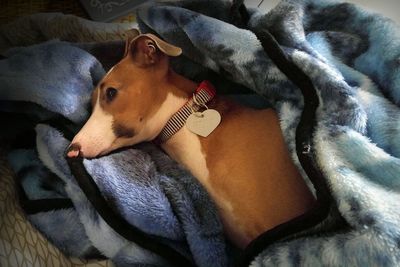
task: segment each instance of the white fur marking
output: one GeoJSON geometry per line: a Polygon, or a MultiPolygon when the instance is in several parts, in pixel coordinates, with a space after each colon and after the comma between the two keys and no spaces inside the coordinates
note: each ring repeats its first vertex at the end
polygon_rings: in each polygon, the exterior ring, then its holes
{"type": "Polygon", "coordinates": [[[97,156],[101,153],[110,148],[116,137],[112,129],[113,120],[113,116],[104,112],[100,105],[100,94],[99,92],[97,99],[93,112],[89,119],[83,127],[75,137],[72,143],[79,143],[81,146],[81,151],[85,157],[93,157],[97,156]]]}
{"type": "Polygon", "coordinates": [[[146,121],[145,129],[144,127],[143,132],[145,136],[145,140],[149,141],[155,139],[159,134],[170,118],[186,103],[187,99],[185,98],[179,97],[169,92],[165,100],[154,115],[146,121]]]}
{"type": "MultiPolygon", "coordinates": [[[[178,132],[162,145],[163,149],[173,158],[188,169],[193,175],[203,183],[206,183],[209,177],[209,171],[207,167],[205,155],[203,154],[200,142],[199,137],[186,129],[186,127],[182,127],[178,132]]],[[[150,138],[155,138],[160,132],[169,119],[186,103],[187,99],[179,97],[169,92],[166,99],[157,112],[147,123],[147,131],[154,133],[154,135],[150,138]]]]}
{"type": "Polygon", "coordinates": [[[203,153],[200,141],[198,136],[189,131],[185,126],[180,130],[175,135],[171,137],[163,147],[171,157],[172,157],[188,169],[203,185],[207,185],[209,177],[209,172],[206,161],[206,157],[203,153]]]}

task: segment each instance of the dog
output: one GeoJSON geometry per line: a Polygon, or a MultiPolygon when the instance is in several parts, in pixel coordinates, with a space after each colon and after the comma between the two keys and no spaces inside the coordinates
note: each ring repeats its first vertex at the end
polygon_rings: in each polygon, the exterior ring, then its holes
{"type": "Polygon", "coordinates": [[[260,234],[304,213],[313,207],[315,200],[289,155],[279,124],[278,116],[273,109],[254,109],[240,105],[224,97],[216,95],[215,88],[208,82],[198,84],[176,73],[169,65],[170,57],[177,57],[183,52],[180,48],[166,42],[153,34],[138,34],[127,42],[124,56],[119,63],[112,67],[95,88],[92,97],[92,113],[88,121],[73,139],[67,151],[67,156],[91,158],[105,155],[116,149],[148,141],[156,141],[166,153],[192,173],[204,187],[216,204],[225,232],[229,240],[239,248],[244,248],[260,234]]]}

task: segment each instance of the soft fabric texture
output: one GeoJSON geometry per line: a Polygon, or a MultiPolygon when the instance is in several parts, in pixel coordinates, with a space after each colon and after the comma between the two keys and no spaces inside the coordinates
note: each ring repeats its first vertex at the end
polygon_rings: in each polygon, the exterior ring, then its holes
{"type": "Polygon", "coordinates": [[[61,13],[38,13],[32,15],[21,17],[9,23],[0,26],[0,53],[4,52],[8,49],[15,46],[24,46],[31,45],[51,39],[56,38],[62,40],[67,40],[71,42],[99,42],[124,39],[132,35],[130,29],[137,27],[135,23],[104,23],[89,21],[73,15],[65,15],[61,13]]]}
{"type": "MultiPolygon", "coordinates": [[[[318,162],[333,200],[330,221],[324,222],[316,229],[275,243],[264,250],[253,262],[252,266],[324,265],[395,266],[400,264],[399,242],[400,238],[400,202],[398,173],[400,173],[399,121],[400,83],[400,27],[391,21],[376,14],[366,12],[352,5],[333,1],[301,0],[283,1],[268,14],[252,11],[248,30],[237,28],[231,20],[231,1],[211,1],[191,0],[187,1],[165,1],[139,10],[138,17],[142,31],[156,33],[169,42],[182,48],[184,55],[174,60],[173,65],[177,71],[193,79],[200,77],[210,69],[231,80],[247,87],[268,100],[279,114],[282,131],[294,161],[301,170],[295,149],[295,132],[303,105],[303,99],[299,91],[279,70],[266,55],[251,29],[268,28],[282,46],[288,58],[309,76],[317,90],[320,103],[317,113],[318,124],[313,137],[318,162]],[[338,225],[333,224],[341,219],[345,222],[338,225]]],[[[94,160],[85,160],[85,166],[113,207],[131,223],[163,239],[166,243],[191,257],[198,266],[226,266],[232,258],[223,240],[221,227],[210,200],[195,180],[154,146],[147,144],[94,160]]],[[[49,94],[30,93],[29,100],[55,112],[63,114],[78,124],[83,122],[88,113],[86,102],[92,86],[103,73],[96,60],[102,61],[100,46],[82,45],[78,47],[67,43],[52,42],[24,49],[15,49],[7,53],[8,58],[0,62],[0,83],[8,85],[1,88],[0,100],[25,100],[19,93],[21,89],[12,83],[20,84],[28,61],[34,58],[43,69],[33,68],[29,71],[40,74],[45,68],[48,75],[41,80],[26,80],[24,85],[39,83],[22,90],[46,90],[48,81],[61,72],[81,81],[66,87],[61,84],[49,94]],[[58,62],[64,57],[67,61],[69,53],[57,54],[60,49],[66,49],[77,58],[85,59],[79,72],[70,68],[68,74],[58,62]],[[78,91],[84,101],[76,103],[63,103],[75,98],[78,91]],[[62,95],[53,91],[62,90],[63,94],[71,94],[71,98],[53,99],[62,95]],[[49,60],[43,55],[53,55],[57,60],[49,60]],[[96,55],[95,59],[82,49],[96,55]]],[[[71,175],[63,156],[68,141],[52,127],[41,124],[36,127],[38,156],[44,165],[58,176],[65,184],[65,192],[73,202],[87,239],[102,254],[122,266],[130,264],[165,264],[157,256],[141,249],[117,235],[110,229],[93,209],[71,175]]],[[[20,161],[10,158],[13,166],[17,168],[20,161]]],[[[16,111],[12,104],[7,111],[16,111]]]]}
{"type": "MultiPolygon", "coordinates": [[[[26,219],[24,212],[19,205],[18,198],[16,193],[17,189],[16,181],[14,179],[14,174],[6,162],[4,155],[6,151],[0,149],[0,221],[0,266],[59,266],[72,267],[76,266],[93,267],[113,267],[112,261],[106,260],[95,260],[89,261],[68,257],[64,254],[45,237],[31,224],[26,219]]],[[[38,214],[37,218],[46,219],[39,214],[38,214]]],[[[23,153],[28,153],[24,150],[19,151],[23,153]]],[[[26,159],[30,158],[30,155],[26,155],[26,159]]],[[[45,216],[52,216],[51,212],[45,216]]],[[[76,218],[71,215],[70,219],[76,218]]],[[[81,247],[78,242],[77,247],[81,247]]],[[[78,221],[73,223],[80,223],[78,221]]]]}

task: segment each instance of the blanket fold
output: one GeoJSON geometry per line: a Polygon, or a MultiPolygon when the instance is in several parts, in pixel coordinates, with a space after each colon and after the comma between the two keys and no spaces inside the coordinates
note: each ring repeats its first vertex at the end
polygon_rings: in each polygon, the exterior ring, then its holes
{"type": "MultiPolygon", "coordinates": [[[[316,127],[311,139],[317,162],[321,169],[332,206],[328,217],[312,231],[307,231],[276,241],[256,257],[251,266],[344,265],[371,266],[397,266],[400,262],[399,242],[400,238],[399,186],[400,160],[399,136],[400,28],[393,22],[377,14],[367,12],[353,5],[330,0],[285,0],[267,14],[251,9],[248,29],[238,28],[231,16],[232,2],[227,0],[211,1],[190,0],[186,1],[161,1],[138,10],[138,21],[142,32],[153,32],[175,45],[182,47],[184,55],[173,62],[178,72],[192,79],[210,70],[253,91],[261,98],[266,98],[279,115],[282,132],[292,157],[310,188],[314,189],[303,169],[296,152],[296,130],[306,100],[298,89],[279,69],[268,56],[254,33],[267,29],[279,43],[286,57],[307,75],[315,88],[320,103],[315,113],[316,127]]],[[[212,202],[195,179],[151,144],[145,144],[94,160],[84,160],[83,164],[112,208],[128,222],[173,248],[199,266],[226,266],[232,264],[233,249],[224,239],[221,225],[212,202]]],[[[7,59],[0,60],[0,100],[9,103],[1,109],[13,114],[19,111],[14,104],[18,101],[31,101],[51,111],[48,116],[58,113],[70,119],[78,129],[89,115],[88,101],[93,86],[116,59],[100,51],[109,44],[89,44],[79,45],[55,41],[25,48],[15,48],[6,53],[7,59]]],[[[32,165],[27,158],[39,157],[34,162],[55,174],[62,187],[52,186],[49,197],[54,197],[55,192],[71,199],[75,206],[67,211],[81,222],[75,225],[81,234],[83,251],[104,255],[120,266],[151,265],[163,266],[167,263],[160,257],[123,238],[110,228],[92,206],[78,185],[63,156],[68,140],[57,130],[47,125],[41,124],[35,127],[36,144],[27,151],[13,151],[9,159],[16,170],[32,165]]],[[[23,184],[25,191],[44,196],[50,192],[31,189],[39,187],[31,177],[23,184]]],[[[113,43],[121,48],[123,43],[113,43]]],[[[43,170],[38,175],[44,179],[43,170]]],[[[47,231],[50,240],[53,233],[47,231]]]]}

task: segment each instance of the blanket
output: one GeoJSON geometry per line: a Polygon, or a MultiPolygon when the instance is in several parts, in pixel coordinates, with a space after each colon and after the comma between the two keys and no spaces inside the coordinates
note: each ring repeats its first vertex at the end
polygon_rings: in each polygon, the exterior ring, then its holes
{"type": "MultiPolygon", "coordinates": [[[[267,14],[252,9],[245,30],[232,14],[232,2],[227,0],[211,1],[190,0],[186,1],[161,1],[138,10],[138,21],[142,32],[152,32],[183,49],[184,55],[173,62],[174,68],[183,75],[195,80],[211,70],[221,76],[250,89],[261,98],[266,98],[279,114],[282,131],[293,160],[311,189],[318,193],[304,171],[296,151],[296,129],[307,100],[267,55],[254,33],[263,29],[268,29],[279,43],[286,57],[309,77],[317,93],[319,104],[316,113],[316,127],[311,137],[317,164],[323,175],[323,183],[330,202],[329,216],[313,228],[275,240],[254,259],[252,266],[324,265],[395,266],[400,262],[399,244],[400,238],[399,186],[400,148],[396,140],[399,135],[400,27],[390,20],[379,15],[367,12],[353,5],[335,1],[297,0],[285,0],[267,14]]],[[[229,266],[234,258],[234,249],[223,239],[221,226],[212,203],[195,179],[149,143],[94,160],[85,160],[84,165],[111,206],[129,222],[176,250],[199,266],[229,266]]],[[[45,124],[35,126],[34,148],[38,151],[18,149],[9,154],[10,161],[26,189],[42,186],[49,198],[70,199],[74,206],[48,213],[36,213],[31,221],[68,253],[82,256],[103,255],[114,260],[117,265],[167,265],[163,259],[116,234],[96,211],[83,193],[63,156],[68,141],[57,129],[45,124]],[[61,230],[71,226],[78,230],[63,236],[61,230]],[[78,244],[76,251],[70,244],[78,244]]],[[[9,50],[0,64],[1,99],[8,102],[1,106],[10,114],[29,112],[28,121],[38,121],[37,117],[56,118],[58,113],[69,119],[72,131],[77,130],[89,114],[88,101],[91,89],[103,74],[101,48],[111,44],[81,45],[59,42],[51,42],[31,47],[9,50]],[[15,102],[31,101],[40,107],[19,108],[15,102]]],[[[39,191],[32,189],[32,199],[39,191]]]]}

